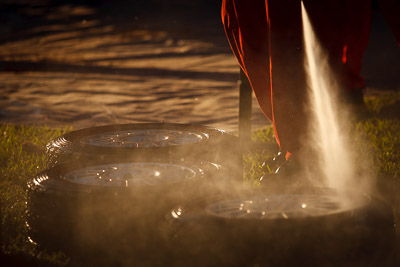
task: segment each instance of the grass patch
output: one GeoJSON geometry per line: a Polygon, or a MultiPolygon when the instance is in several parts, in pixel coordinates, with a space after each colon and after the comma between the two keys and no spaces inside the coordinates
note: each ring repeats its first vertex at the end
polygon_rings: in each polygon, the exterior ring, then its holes
{"type": "MultiPolygon", "coordinates": [[[[278,147],[275,140],[274,134],[274,130],[272,126],[270,126],[258,131],[253,132],[251,138],[253,146],[252,144],[250,151],[244,156],[244,182],[250,186],[254,186],[258,187],[260,183],[259,178],[266,173],[265,169],[262,168],[262,164],[266,161],[272,158],[275,154],[276,150],[278,147]],[[275,146],[276,149],[270,149],[275,146]],[[270,146],[266,146],[267,143],[270,146]]],[[[271,169],[266,171],[270,173],[271,169]]]]}
{"type": "Polygon", "coordinates": [[[365,138],[372,149],[374,157],[374,165],[377,169],[377,174],[383,176],[391,176],[393,179],[400,180],[400,120],[396,119],[385,119],[371,118],[357,124],[357,130],[365,136],[365,138]]]}
{"type": "Polygon", "coordinates": [[[365,99],[365,103],[369,111],[379,114],[389,108],[390,109],[400,101],[400,92],[389,92],[391,93],[386,93],[379,96],[371,96],[365,99]]]}
{"type": "Polygon", "coordinates": [[[0,125],[0,184],[1,206],[1,248],[2,254],[9,255],[24,255],[29,262],[34,258],[40,259],[43,262],[63,263],[66,259],[59,255],[51,255],[41,251],[37,251],[35,246],[28,241],[27,228],[25,224],[26,194],[26,186],[28,181],[34,177],[37,173],[45,168],[45,145],[54,138],[70,130],[70,128],[60,129],[51,129],[47,127],[40,128],[28,126],[7,125],[0,125]]]}

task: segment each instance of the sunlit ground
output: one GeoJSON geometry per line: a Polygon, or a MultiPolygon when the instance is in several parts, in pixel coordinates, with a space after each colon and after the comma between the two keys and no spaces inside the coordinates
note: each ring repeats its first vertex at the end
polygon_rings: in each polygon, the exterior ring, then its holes
{"type": "MultiPolygon", "coordinates": [[[[215,126],[233,132],[237,131],[239,95],[237,81],[239,69],[226,41],[219,16],[219,6],[205,6],[199,12],[188,4],[165,11],[165,7],[154,8],[139,1],[112,2],[104,1],[92,6],[76,4],[72,1],[53,2],[41,0],[29,5],[8,6],[0,14],[0,19],[6,22],[0,29],[4,37],[0,43],[0,121],[57,126],[68,124],[78,128],[96,125],[120,123],[159,122],[197,123],[215,126]],[[196,11],[194,18],[184,13],[196,11]],[[204,18],[206,8],[213,8],[204,18]]],[[[254,106],[255,127],[264,126],[266,121],[255,103],[254,106]]]]}

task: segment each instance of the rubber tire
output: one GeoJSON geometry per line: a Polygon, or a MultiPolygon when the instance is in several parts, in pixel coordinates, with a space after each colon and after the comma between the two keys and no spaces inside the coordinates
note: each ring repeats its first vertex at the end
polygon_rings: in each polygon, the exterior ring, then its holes
{"type": "MultiPolygon", "coordinates": [[[[174,249],[170,251],[172,261],[174,266],[186,266],[190,263],[193,266],[332,266],[391,266],[395,238],[392,210],[384,201],[368,195],[369,201],[367,205],[356,209],[331,215],[316,217],[268,220],[244,218],[226,218],[214,215],[206,211],[206,206],[212,202],[204,203],[200,205],[181,208],[181,216],[169,216],[172,235],[171,245],[174,249]]],[[[266,195],[262,191],[252,190],[242,195],[252,196],[257,194],[266,195]]],[[[230,198],[222,197],[213,200],[213,203],[230,198]]]]}
{"type": "MultiPolygon", "coordinates": [[[[40,173],[33,180],[28,183],[27,196],[27,221],[30,238],[40,246],[48,250],[60,250],[79,260],[94,266],[129,265],[140,263],[146,265],[163,265],[161,261],[166,257],[166,238],[168,237],[165,216],[172,207],[205,198],[231,181],[227,170],[218,165],[206,162],[191,163],[170,161],[165,159],[153,160],[152,162],[181,164],[195,170],[200,169],[204,172],[196,172],[196,176],[193,180],[177,183],[154,186],[143,186],[133,189],[76,184],[64,179],[64,175],[69,171],[96,165],[109,164],[113,162],[89,162],[55,166],[40,173]],[[149,255],[148,250],[158,248],[149,255]]],[[[129,163],[133,161],[122,162],[114,160],[114,163],[129,163]]]]}
{"type": "Polygon", "coordinates": [[[219,164],[231,169],[235,179],[242,181],[242,170],[243,158],[238,138],[221,130],[205,126],[188,124],[149,123],[143,124],[126,124],[103,126],[88,128],[70,132],[52,141],[47,145],[46,154],[46,163],[48,168],[78,160],[89,160],[117,158],[145,158],[150,159],[154,157],[172,159],[184,159],[188,161],[206,161],[219,164]],[[84,144],[80,141],[89,135],[118,131],[153,130],[151,129],[164,130],[180,130],[200,132],[204,135],[209,137],[196,143],[159,147],[140,147],[136,148],[122,147],[102,147],[88,144],[84,144]]]}

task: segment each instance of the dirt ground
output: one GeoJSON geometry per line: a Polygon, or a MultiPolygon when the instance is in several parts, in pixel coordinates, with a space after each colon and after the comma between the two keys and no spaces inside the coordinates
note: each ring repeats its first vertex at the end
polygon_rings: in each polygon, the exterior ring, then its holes
{"type": "MultiPolygon", "coordinates": [[[[220,0],[202,0],[192,1],[174,0],[164,1],[154,0],[120,1],[36,0],[2,0],[0,6],[0,122],[56,126],[72,125],[75,129],[98,125],[122,123],[157,122],[194,123],[208,125],[224,129],[230,132],[237,132],[239,93],[237,82],[239,69],[226,40],[220,18],[220,0]]],[[[400,90],[400,51],[391,33],[379,12],[375,12],[370,43],[365,59],[363,73],[370,87],[369,94],[384,90],[400,90]]],[[[259,128],[268,124],[253,98],[253,128],[259,128]]]]}

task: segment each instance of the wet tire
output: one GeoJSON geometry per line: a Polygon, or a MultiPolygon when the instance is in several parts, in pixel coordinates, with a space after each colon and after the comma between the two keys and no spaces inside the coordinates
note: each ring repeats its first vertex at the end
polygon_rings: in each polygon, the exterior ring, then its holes
{"type": "Polygon", "coordinates": [[[355,266],[390,266],[394,237],[392,209],[379,199],[365,195],[345,194],[355,201],[349,206],[337,201],[337,192],[326,189],[311,189],[305,192],[292,194],[270,194],[260,191],[251,191],[229,199],[224,197],[201,205],[185,207],[181,206],[172,210],[169,218],[173,234],[171,255],[176,266],[185,266],[190,263],[195,266],[355,266]]]}
{"type": "Polygon", "coordinates": [[[162,265],[160,261],[165,258],[167,231],[165,215],[174,206],[205,198],[215,190],[229,182],[227,170],[216,164],[205,162],[194,163],[161,159],[157,160],[151,161],[117,161],[77,163],[53,167],[39,174],[28,184],[27,219],[30,238],[40,246],[49,250],[60,250],[94,266],[126,265],[131,266],[136,264],[157,266],[162,265]]]}
{"type": "Polygon", "coordinates": [[[47,146],[46,159],[48,168],[58,165],[67,163],[78,160],[83,161],[101,159],[120,158],[124,159],[129,158],[135,158],[150,159],[155,157],[159,158],[174,159],[183,159],[189,161],[196,161],[200,160],[212,162],[222,165],[232,170],[238,180],[242,179],[242,155],[239,143],[238,138],[221,130],[216,129],[204,126],[184,124],[152,123],[146,124],[129,124],[102,126],[83,129],[68,133],[50,142],[47,146]]]}

